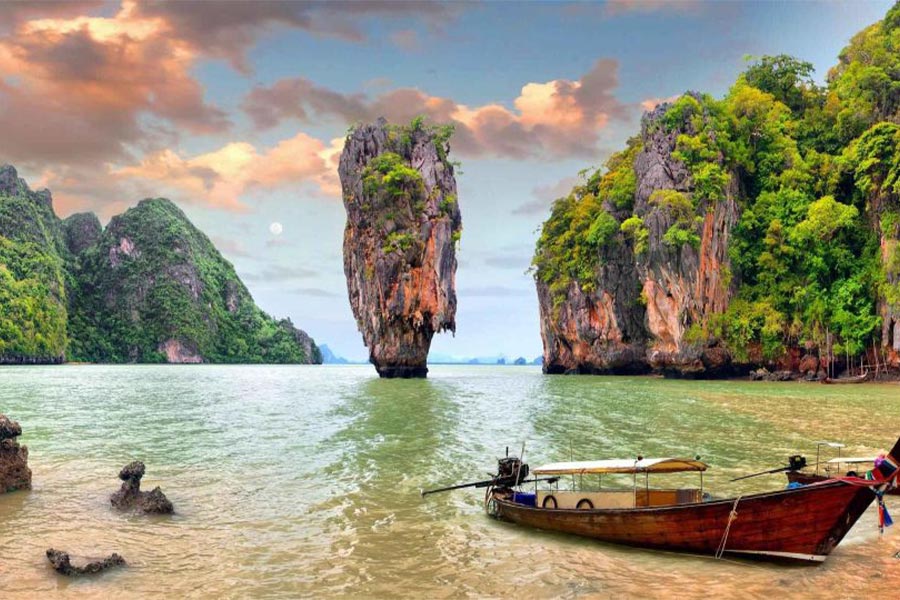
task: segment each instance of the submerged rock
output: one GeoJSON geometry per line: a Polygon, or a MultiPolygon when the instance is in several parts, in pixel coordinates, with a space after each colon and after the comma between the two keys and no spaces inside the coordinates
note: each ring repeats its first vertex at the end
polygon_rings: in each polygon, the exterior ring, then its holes
{"type": "Polygon", "coordinates": [[[173,504],[169,501],[158,486],[148,493],[140,490],[141,480],[145,473],[145,466],[143,462],[135,461],[123,467],[118,477],[123,481],[120,490],[111,495],[110,501],[113,506],[121,510],[135,509],[148,514],[170,514],[174,512],[173,504]]]}
{"type": "Polygon", "coordinates": [[[32,473],[27,464],[28,456],[28,451],[27,447],[19,445],[16,440],[22,433],[21,426],[4,415],[0,414],[0,493],[10,492],[31,487],[32,473]]]}
{"type": "Polygon", "coordinates": [[[417,120],[407,127],[390,126],[383,118],[374,123],[358,127],[347,138],[340,161],[339,172],[347,218],[343,249],[350,304],[373,363],[381,377],[426,377],[426,360],[433,335],[444,330],[455,331],[456,296],[455,292],[456,246],[461,230],[461,219],[453,167],[447,159],[449,130],[426,126],[417,120]]]}
{"type": "Polygon", "coordinates": [[[123,566],[127,565],[125,559],[115,552],[106,557],[97,559],[82,557],[73,557],[68,553],[51,548],[46,551],[46,555],[53,568],[59,573],[66,576],[75,576],[100,573],[114,567],[123,566]]]}

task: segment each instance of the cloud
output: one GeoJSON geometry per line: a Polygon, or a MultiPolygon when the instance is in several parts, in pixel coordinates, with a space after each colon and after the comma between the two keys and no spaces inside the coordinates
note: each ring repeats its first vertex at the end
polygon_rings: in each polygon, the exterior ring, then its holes
{"type": "Polygon", "coordinates": [[[648,112],[654,110],[657,106],[661,104],[674,102],[676,100],[682,95],[678,94],[665,98],[649,98],[641,101],[640,105],[643,110],[648,112]]]}
{"type": "Polygon", "coordinates": [[[0,153],[4,159],[28,164],[62,161],[71,164],[119,159],[127,156],[129,149],[154,144],[160,132],[143,127],[140,120],[145,116],[156,117],[170,127],[196,134],[222,132],[230,126],[224,111],[204,101],[203,86],[190,74],[198,56],[182,42],[169,36],[164,22],[136,16],[133,4],[125,2],[114,16],[102,17],[80,16],[72,18],[57,17],[26,20],[19,23],[11,34],[0,38],[0,72],[17,74],[13,80],[0,81],[0,131],[4,132],[0,153]]]}
{"type": "Polygon", "coordinates": [[[700,0],[607,0],[603,6],[603,13],[607,16],[615,16],[630,13],[675,12],[693,12],[701,9],[701,4],[700,0]]]}
{"type": "Polygon", "coordinates": [[[551,185],[538,186],[534,188],[533,193],[534,199],[524,203],[513,209],[512,214],[516,215],[529,216],[547,213],[554,200],[567,196],[574,186],[580,182],[578,177],[572,176],[564,178],[557,182],[551,185]]]}
{"type": "Polygon", "coordinates": [[[147,155],[137,164],[116,169],[112,173],[115,177],[156,182],[187,201],[227,210],[243,212],[249,209],[240,198],[245,192],[259,188],[275,188],[287,185],[312,184],[319,193],[331,196],[340,196],[340,186],[336,173],[336,166],[343,140],[335,139],[328,147],[321,141],[302,132],[269,148],[261,150],[247,142],[233,142],[213,151],[188,158],[169,148],[147,155]]]}
{"type": "Polygon", "coordinates": [[[440,31],[445,23],[455,20],[465,7],[463,3],[416,1],[369,0],[365,2],[347,0],[313,1],[285,1],[231,0],[227,2],[176,2],[160,0],[144,0],[137,5],[137,13],[148,18],[159,18],[167,23],[173,35],[207,54],[225,59],[238,69],[245,72],[250,70],[245,57],[247,51],[260,35],[277,28],[299,29],[318,35],[337,38],[352,42],[364,42],[367,37],[360,25],[366,19],[397,20],[407,21],[413,19],[424,23],[432,31],[440,31]]]}
{"type": "Polygon", "coordinates": [[[417,31],[410,29],[394,31],[390,36],[390,40],[398,47],[404,50],[410,51],[417,50],[420,46],[420,41],[417,31]]]}
{"type": "Polygon", "coordinates": [[[253,258],[253,257],[240,240],[236,240],[219,236],[212,236],[211,240],[216,248],[222,253],[227,255],[240,257],[253,258]]]}
{"type": "Polygon", "coordinates": [[[494,285],[495,286],[485,286],[462,288],[458,291],[460,296],[477,297],[529,297],[535,294],[533,288],[515,288],[511,287],[494,285]]]}
{"type": "Polygon", "coordinates": [[[294,242],[286,238],[280,237],[275,238],[269,238],[266,242],[266,247],[269,248],[290,247],[295,245],[294,242]]]}
{"type": "Polygon", "coordinates": [[[533,248],[529,245],[512,245],[503,247],[484,257],[483,262],[487,265],[498,269],[524,271],[530,264],[533,248]]]}
{"type": "Polygon", "coordinates": [[[406,122],[419,115],[427,115],[433,122],[452,123],[457,128],[452,142],[454,151],[468,157],[487,156],[518,158],[548,156],[589,156],[595,153],[601,132],[612,119],[628,119],[628,109],[615,97],[618,63],[611,59],[600,59],[578,80],[557,79],[541,83],[526,83],[512,103],[512,109],[498,103],[468,106],[447,98],[433,96],[414,88],[400,88],[372,97],[364,93],[345,94],[320,86],[304,78],[283,79],[268,87],[255,87],[243,101],[242,107],[260,129],[271,128],[287,118],[313,123],[330,116],[348,124],[385,117],[392,122],[406,122]]]}
{"type": "Polygon", "coordinates": [[[44,0],[37,2],[13,1],[0,2],[0,31],[6,29],[13,28],[22,22],[37,18],[60,18],[78,16],[102,6],[104,0],[44,0]]]}
{"type": "Polygon", "coordinates": [[[281,283],[312,278],[318,276],[318,272],[314,270],[299,266],[289,267],[278,265],[268,265],[258,272],[251,272],[240,275],[244,281],[281,283]]]}
{"type": "Polygon", "coordinates": [[[291,293],[301,295],[325,298],[336,298],[340,296],[340,294],[320,288],[312,287],[301,287],[293,290],[291,293]]]}
{"type": "Polygon", "coordinates": [[[530,260],[527,254],[523,255],[519,254],[509,254],[505,255],[495,255],[484,258],[484,263],[489,266],[501,269],[521,269],[523,270],[527,268],[530,260]]]}

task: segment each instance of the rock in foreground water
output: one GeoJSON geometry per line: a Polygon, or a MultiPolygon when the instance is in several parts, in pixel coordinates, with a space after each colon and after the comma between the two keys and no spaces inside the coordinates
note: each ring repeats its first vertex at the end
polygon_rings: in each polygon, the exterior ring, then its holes
{"type": "Polygon", "coordinates": [[[462,229],[453,165],[447,159],[450,129],[424,125],[419,118],[408,126],[389,125],[383,118],[375,123],[357,127],[346,140],[339,167],[343,198],[347,214],[343,251],[350,303],[372,361],[381,377],[426,377],[426,360],[433,335],[444,330],[455,331],[456,296],[455,292],[456,244],[462,229]]]}
{"type": "Polygon", "coordinates": [[[140,461],[135,461],[123,467],[118,477],[124,482],[119,490],[110,496],[111,505],[121,510],[127,510],[134,509],[149,514],[171,514],[175,511],[172,504],[158,486],[148,493],[140,490],[141,481],[146,469],[144,463],[140,461]]]}
{"type": "Polygon", "coordinates": [[[18,445],[16,438],[22,434],[21,426],[4,415],[0,415],[0,493],[10,492],[31,487],[32,475],[31,471],[27,464],[28,456],[28,447],[18,445]]]}
{"type": "Polygon", "coordinates": [[[51,548],[46,551],[46,555],[53,568],[59,573],[66,576],[75,576],[100,573],[114,567],[127,565],[125,559],[115,552],[104,558],[97,559],[81,557],[74,557],[66,552],[57,550],[51,548]]]}

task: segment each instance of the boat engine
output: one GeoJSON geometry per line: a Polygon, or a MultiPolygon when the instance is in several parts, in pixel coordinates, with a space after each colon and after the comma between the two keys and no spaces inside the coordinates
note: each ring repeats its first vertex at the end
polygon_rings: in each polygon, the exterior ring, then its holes
{"type": "Polygon", "coordinates": [[[512,456],[508,456],[498,460],[498,472],[494,479],[494,485],[498,487],[513,487],[519,484],[526,479],[529,473],[529,468],[528,464],[522,462],[518,457],[512,456]]]}
{"type": "Polygon", "coordinates": [[[801,455],[793,455],[788,458],[789,464],[789,470],[794,471],[799,471],[803,469],[807,465],[807,461],[805,457],[801,455]]]}

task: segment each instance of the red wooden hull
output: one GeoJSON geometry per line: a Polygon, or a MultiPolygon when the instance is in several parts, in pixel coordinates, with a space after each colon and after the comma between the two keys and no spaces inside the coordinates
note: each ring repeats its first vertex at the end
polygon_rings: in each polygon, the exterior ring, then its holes
{"type": "MultiPolygon", "coordinates": [[[[828,480],[828,476],[811,474],[795,471],[787,471],[786,474],[789,482],[795,482],[807,485],[828,480]]],[[[887,495],[900,495],[900,487],[896,487],[886,492],[887,495]]]]}
{"type": "MultiPolygon", "coordinates": [[[[738,500],[734,519],[724,543],[724,554],[780,561],[819,563],[835,548],[875,498],[872,489],[837,481],[827,482],[794,489],[744,496],[738,500]]],[[[735,499],[650,508],[573,510],[535,508],[512,502],[501,492],[493,492],[494,513],[498,518],[540,529],[570,533],[612,543],[662,550],[715,555],[723,541],[735,499]]]]}

